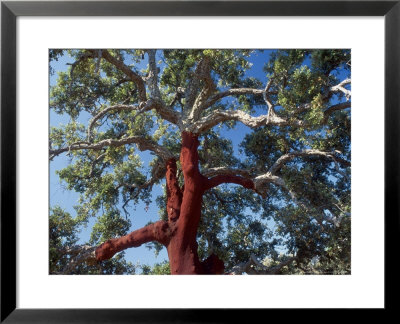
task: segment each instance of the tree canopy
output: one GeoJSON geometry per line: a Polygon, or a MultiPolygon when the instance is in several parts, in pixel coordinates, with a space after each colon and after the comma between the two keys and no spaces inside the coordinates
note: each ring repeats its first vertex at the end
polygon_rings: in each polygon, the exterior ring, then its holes
{"type": "Polygon", "coordinates": [[[56,85],[50,87],[50,110],[67,118],[64,125],[49,127],[49,155],[50,163],[65,153],[71,162],[56,173],[66,187],[80,194],[73,216],[58,206],[50,206],[50,274],[135,274],[135,266],[124,258],[124,250],[128,248],[150,243],[155,252],[167,247],[169,261],[141,269],[144,274],[190,273],[263,274],[349,274],[351,270],[350,164],[351,158],[351,52],[343,49],[291,50],[186,49],[95,49],[73,50],[51,49],[49,53],[50,74],[58,73],[56,85]],[[160,221],[135,229],[134,220],[141,212],[133,208],[141,201],[148,205],[153,201],[157,201],[160,221]],[[95,219],[90,237],[83,245],[78,242],[79,229],[95,219]],[[73,59],[67,71],[57,71],[52,63],[67,56],[73,59]],[[253,63],[263,63],[263,70],[254,70],[253,63]],[[162,194],[156,197],[153,188],[161,186],[162,194]],[[236,136],[243,140],[238,145],[234,144],[236,136]]]}

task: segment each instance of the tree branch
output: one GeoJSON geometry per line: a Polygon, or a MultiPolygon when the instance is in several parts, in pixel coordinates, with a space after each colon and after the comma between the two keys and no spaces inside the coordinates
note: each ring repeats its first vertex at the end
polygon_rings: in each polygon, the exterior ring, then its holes
{"type": "Polygon", "coordinates": [[[293,261],[297,259],[297,257],[289,257],[287,260],[283,261],[279,264],[276,266],[264,270],[264,274],[278,274],[283,267],[288,265],[292,263],[293,261]]]}
{"type": "Polygon", "coordinates": [[[244,88],[234,88],[216,94],[210,97],[204,104],[204,108],[210,107],[211,106],[221,99],[226,97],[228,96],[237,95],[250,94],[259,95],[263,95],[265,91],[265,89],[244,88]]]}
{"type": "Polygon", "coordinates": [[[333,152],[325,152],[317,150],[306,150],[289,153],[282,156],[273,164],[267,173],[256,176],[251,175],[250,171],[239,169],[227,168],[223,167],[217,168],[211,168],[203,171],[202,174],[206,177],[214,177],[209,179],[206,186],[206,190],[210,189],[222,183],[236,183],[244,186],[245,188],[252,189],[264,198],[266,197],[267,193],[266,185],[272,183],[281,187],[288,191],[288,192],[296,204],[300,206],[303,206],[298,200],[294,192],[287,187],[283,178],[275,175],[283,166],[283,165],[296,157],[313,156],[323,156],[333,160],[335,164],[339,162],[345,166],[351,166],[351,163],[343,159],[336,157],[333,152]]]}
{"type": "Polygon", "coordinates": [[[96,51],[92,52],[84,52],[79,55],[77,59],[74,63],[66,63],[66,65],[71,65],[70,76],[72,79],[74,71],[77,65],[86,60],[90,58],[94,58],[98,55],[96,55],[96,51]]]}
{"type": "Polygon", "coordinates": [[[209,58],[205,56],[199,61],[193,73],[188,85],[185,89],[185,105],[184,109],[187,116],[184,116],[190,118],[188,115],[192,113],[192,109],[194,105],[199,88],[200,84],[201,77],[205,74],[204,70],[208,68],[207,67],[209,63],[209,58]]]}
{"type": "Polygon", "coordinates": [[[262,115],[257,117],[253,117],[246,113],[242,111],[238,110],[215,110],[208,115],[200,119],[196,122],[190,125],[190,132],[195,133],[200,133],[205,131],[213,127],[222,122],[230,120],[234,120],[242,122],[245,125],[251,128],[255,128],[268,125],[275,126],[285,126],[289,125],[293,126],[298,127],[305,125],[304,121],[296,120],[289,121],[275,115],[262,115]]]}
{"type": "Polygon", "coordinates": [[[251,254],[249,261],[241,263],[235,266],[229,274],[234,275],[241,275],[242,273],[246,273],[251,275],[254,274],[262,274],[267,275],[278,274],[283,267],[288,265],[294,261],[298,257],[290,257],[286,260],[283,261],[279,264],[273,267],[268,267],[259,262],[254,254],[251,254]]]}
{"type": "Polygon", "coordinates": [[[330,115],[334,112],[340,110],[346,109],[351,107],[351,103],[350,101],[346,101],[348,102],[336,104],[331,106],[324,111],[324,118],[322,123],[326,123],[330,115]]]}
{"type": "Polygon", "coordinates": [[[100,154],[96,159],[94,159],[91,165],[90,171],[89,172],[89,176],[87,177],[91,178],[93,176],[94,172],[95,168],[94,170],[96,164],[106,156],[106,153],[104,153],[100,154]]]}
{"type": "Polygon", "coordinates": [[[122,187],[125,187],[131,190],[138,189],[139,191],[143,189],[147,188],[151,186],[156,182],[163,178],[164,178],[164,173],[160,174],[162,175],[158,174],[152,177],[144,183],[140,185],[140,184],[133,183],[135,184],[121,183],[115,188],[118,189],[122,187]]]}
{"type": "Polygon", "coordinates": [[[250,179],[235,175],[219,175],[207,180],[205,184],[204,190],[208,190],[213,188],[221,184],[226,183],[232,183],[240,185],[248,189],[253,189],[254,191],[255,187],[253,181],[250,179]]]}
{"type": "Polygon", "coordinates": [[[96,247],[94,247],[87,245],[75,245],[77,246],[67,247],[59,251],[63,254],[66,254],[70,256],[70,259],[68,263],[65,267],[60,274],[70,274],[74,273],[74,271],[79,265],[83,263],[87,263],[89,265],[93,265],[98,263],[95,256],[95,251],[96,247]]]}
{"type": "MultiPolygon", "coordinates": [[[[202,105],[203,109],[212,105],[219,100],[227,96],[247,94],[262,95],[268,107],[268,113],[257,117],[253,117],[242,111],[238,110],[216,110],[204,117],[194,122],[190,127],[190,131],[194,133],[199,133],[207,130],[222,122],[229,120],[235,120],[241,122],[248,127],[255,128],[268,125],[275,126],[284,126],[303,127],[308,125],[304,121],[292,118],[286,119],[277,116],[274,110],[274,105],[269,97],[270,89],[273,79],[271,78],[267,83],[265,89],[239,88],[235,89],[230,89],[226,91],[218,93],[212,96],[202,105]]],[[[327,118],[335,111],[345,109],[351,107],[351,102],[335,104],[324,111],[324,118],[321,124],[327,123],[327,118]]],[[[330,93],[339,91],[344,92],[348,101],[351,96],[351,91],[344,88],[345,85],[351,83],[351,79],[346,79],[337,85],[331,87],[329,91],[330,93]]],[[[306,110],[311,109],[312,105],[308,103],[300,106],[296,111],[297,114],[306,110]]]]}
{"type": "Polygon", "coordinates": [[[126,210],[126,206],[127,206],[130,200],[134,199],[139,196],[140,191],[149,187],[152,187],[154,183],[164,178],[165,176],[165,166],[161,167],[161,163],[158,163],[152,167],[152,175],[149,180],[142,184],[133,183],[133,184],[124,183],[120,183],[116,188],[117,190],[122,187],[129,189],[130,193],[130,197],[126,200],[125,200],[123,206],[122,204],[122,208],[127,216],[128,215],[131,214],[126,210]],[[135,195],[133,197],[132,193],[136,189],[135,195]]]}
{"type": "MultiPolygon", "coordinates": [[[[121,71],[130,78],[130,80],[134,82],[136,85],[138,89],[138,94],[140,101],[146,101],[146,91],[144,82],[141,76],[134,72],[131,68],[121,61],[113,56],[111,54],[108,50],[104,49],[102,49],[101,53],[102,57],[121,71]]],[[[94,54],[95,56],[97,50],[88,50],[94,54]]]]}
{"type": "Polygon", "coordinates": [[[161,94],[158,85],[158,71],[156,63],[156,51],[155,49],[151,49],[147,51],[149,59],[149,74],[147,78],[146,77],[146,82],[148,86],[150,94],[151,97],[158,100],[158,101],[162,101],[161,96],[161,94]]]}
{"type": "Polygon", "coordinates": [[[351,163],[343,159],[335,157],[335,152],[326,152],[317,150],[309,149],[310,150],[306,150],[288,153],[283,155],[273,164],[269,170],[269,174],[273,175],[277,172],[282,168],[284,164],[292,160],[297,157],[317,156],[321,156],[334,160],[335,164],[337,161],[347,166],[351,166],[351,163]]]}
{"type": "Polygon", "coordinates": [[[267,173],[258,176],[254,178],[255,191],[259,193],[264,197],[266,196],[266,191],[265,184],[272,183],[281,187],[287,191],[295,203],[295,204],[307,209],[305,205],[298,201],[296,194],[292,190],[288,188],[283,178],[275,175],[283,166],[286,163],[290,161],[296,157],[315,156],[322,156],[333,160],[337,168],[336,163],[339,162],[346,166],[351,166],[351,163],[343,159],[334,156],[334,152],[325,152],[317,150],[303,150],[305,151],[292,152],[281,156],[271,167],[267,173]]]}
{"type": "Polygon", "coordinates": [[[273,175],[268,173],[261,175],[255,177],[251,175],[250,171],[239,169],[230,168],[222,167],[217,168],[211,168],[203,171],[202,174],[206,177],[212,177],[206,187],[208,190],[222,183],[236,183],[244,186],[245,188],[252,189],[265,198],[266,196],[265,184],[270,183],[274,183],[278,185],[283,186],[284,182],[282,178],[273,175]]]}
{"type": "Polygon", "coordinates": [[[179,124],[179,117],[177,113],[171,109],[170,109],[158,101],[150,99],[145,103],[138,105],[116,105],[105,108],[92,118],[89,123],[87,133],[87,138],[90,143],[92,140],[92,130],[95,125],[95,123],[105,115],[109,113],[122,111],[126,110],[129,111],[133,111],[137,110],[138,112],[132,117],[131,121],[134,121],[138,115],[150,110],[155,109],[160,115],[163,119],[175,124],[179,124]]]}
{"type": "Polygon", "coordinates": [[[251,178],[250,172],[246,170],[224,167],[217,167],[215,168],[211,168],[203,170],[202,173],[204,176],[209,178],[221,175],[239,175],[245,178],[251,178]]]}
{"type": "Polygon", "coordinates": [[[133,136],[129,137],[125,137],[121,139],[107,139],[100,141],[96,143],[80,142],[74,143],[67,147],[62,148],[58,149],[49,149],[50,161],[56,156],[64,152],[68,152],[72,151],[90,149],[95,150],[99,150],[105,147],[118,147],[123,145],[132,144],[136,144],[140,151],[149,150],[153,152],[161,158],[166,161],[173,157],[172,153],[167,149],[159,145],[155,142],[151,140],[144,138],[140,136],[133,136]]]}
{"type": "Polygon", "coordinates": [[[178,102],[182,107],[182,104],[181,99],[184,98],[185,90],[184,88],[180,87],[179,86],[176,90],[176,92],[172,101],[168,106],[169,109],[173,110],[173,108],[176,102],[178,102]]]}
{"type": "Polygon", "coordinates": [[[351,96],[351,91],[343,87],[346,85],[351,83],[351,79],[345,79],[337,85],[330,88],[330,92],[336,92],[340,91],[343,92],[347,100],[349,100],[351,96]]]}
{"type": "Polygon", "coordinates": [[[121,237],[108,240],[96,248],[95,254],[97,261],[101,261],[109,259],[119,252],[132,247],[138,247],[147,242],[156,241],[164,245],[167,245],[170,236],[168,223],[164,221],[159,221],[155,223],[150,224],[127,235],[121,237]]]}
{"type": "Polygon", "coordinates": [[[96,122],[108,113],[113,112],[117,112],[125,110],[130,110],[132,111],[140,109],[138,105],[133,106],[131,105],[115,105],[106,108],[101,111],[90,120],[88,127],[87,133],[87,137],[88,141],[91,141],[92,137],[92,130],[96,122]]]}
{"type": "Polygon", "coordinates": [[[265,88],[263,92],[263,98],[268,107],[267,118],[267,124],[269,124],[272,116],[275,116],[275,113],[274,106],[271,101],[269,97],[268,93],[273,81],[273,78],[270,78],[267,83],[265,88]]]}
{"type": "Polygon", "coordinates": [[[161,118],[172,123],[176,125],[181,129],[182,129],[182,122],[180,114],[164,104],[165,103],[160,102],[156,102],[155,106],[154,107],[156,111],[160,114],[161,118]]]}
{"type": "MultiPolygon", "coordinates": [[[[351,215],[350,213],[342,211],[340,213],[338,217],[335,213],[334,214],[331,210],[327,209],[331,214],[332,216],[328,217],[325,213],[324,218],[324,219],[333,224],[334,226],[339,228],[342,221],[344,217],[350,217],[351,215]]],[[[333,205],[337,206],[336,204],[333,205]]]]}
{"type": "Polygon", "coordinates": [[[214,91],[216,87],[212,78],[211,75],[210,59],[208,57],[204,57],[204,58],[199,66],[196,77],[200,80],[204,80],[204,86],[200,93],[197,97],[193,105],[192,109],[188,118],[194,121],[198,120],[202,110],[203,110],[208,106],[204,104],[206,100],[214,91]]]}

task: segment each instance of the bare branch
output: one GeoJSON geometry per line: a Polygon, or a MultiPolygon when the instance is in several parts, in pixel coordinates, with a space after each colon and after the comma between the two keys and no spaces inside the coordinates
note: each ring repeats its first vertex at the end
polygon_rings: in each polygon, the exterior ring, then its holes
{"type": "Polygon", "coordinates": [[[215,110],[208,115],[200,119],[196,122],[190,125],[190,132],[195,133],[200,133],[205,131],[213,127],[222,122],[230,120],[234,120],[242,122],[245,125],[252,128],[255,128],[268,125],[275,126],[285,126],[290,125],[295,127],[299,127],[305,125],[304,121],[297,120],[293,120],[289,121],[275,115],[271,115],[268,119],[268,115],[262,115],[257,117],[253,117],[246,113],[242,111],[238,110],[215,110]]]}
{"type": "Polygon", "coordinates": [[[333,159],[335,166],[335,168],[337,172],[338,173],[344,177],[347,181],[350,181],[349,177],[343,172],[340,170],[338,161],[336,157],[331,158],[333,159]]]}
{"type": "Polygon", "coordinates": [[[265,91],[265,89],[244,88],[234,88],[216,94],[212,96],[205,102],[204,107],[204,108],[212,106],[214,104],[221,99],[226,97],[228,96],[239,95],[248,94],[259,95],[263,95],[265,91]]]}
{"type": "Polygon", "coordinates": [[[283,167],[283,165],[296,157],[313,156],[322,156],[331,159],[336,163],[340,163],[347,167],[352,165],[351,163],[334,155],[335,152],[326,152],[315,150],[303,150],[305,151],[294,152],[283,155],[273,164],[267,173],[256,176],[253,176],[250,171],[246,170],[222,167],[216,168],[211,168],[203,171],[202,174],[206,177],[212,177],[207,185],[207,190],[222,183],[236,183],[242,185],[247,188],[252,189],[264,198],[267,196],[267,185],[272,183],[281,187],[287,191],[295,203],[306,208],[303,204],[299,202],[295,193],[287,187],[283,178],[275,175],[275,173],[283,167]]]}
{"type": "MultiPolygon", "coordinates": [[[[336,111],[343,110],[349,108],[351,108],[351,101],[335,104],[329,107],[323,112],[324,116],[323,120],[321,121],[321,125],[326,124],[330,115],[334,112],[336,111]]],[[[312,107],[311,103],[307,103],[298,106],[293,114],[297,115],[303,112],[311,109],[312,107]]],[[[307,126],[305,123],[302,125],[307,126]]]]}
{"type": "Polygon", "coordinates": [[[272,183],[281,187],[287,191],[292,199],[296,205],[300,206],[307,210],[308,209],[304,204],[299,201],[295,192],[288,188],[283,178],[275,175],[283,166],[286,163],[290,161],[296,157],[315,156],[322,156],[331,159],[336,163],[339,162],[346,166],[351,166],[351,163],[341,158],[335,157],[334,152],[325,152],[317,150],[305,150],[303,151],[293,152],[281,156],[271,167],[267,173],[258,176],[254,178],[255,191],[265,197],[267,189],[266,186],[267,184],[272,183]]]}
{"type": "Polygon", "coordinates": [[[154,108],[160,115],[163,119],[172,123],[176,125],[181,129],[182,129],[182,120],[180,114],[169,107],[160,102],[156,102],[154,108]]]}
{"type": "Polygon", "coordinates": [[[91,141],[92,137],[92,130],[96,122],[100,119],[105,115],[111,112],[117,112],[125,110],[131,110],[131,111],[140,109],[138,105],[133,106],[131,105],[115,105],[106,108],[102,110],[90,120],[87,131],[87,137],[88,141],[91,141]]]}
{"type": "Polygon", "coordinates": [[[334,112],[340,110],[346,109],[351,107],[351,103],[349,100],[348,102],[336,104],[331,106],[324,111],[324,118],[322,123],[326,123],[330,115],[334,112]]]}
{"type": "Polygon", "coordinates": [[[197,78],[204,81],[204,86],[200,93],[197,97],[194,103],[191,111],[189,115],[189,119],[194,120],[198,120],[201,112],[208,106],[204,104],[211,94],[215,91],[216,87],[212,78],[211,75],[210,59],[208,57],[204,57],[202,61],[202,65],[198,67],[200,67],[197,72],[197,78]]]}
{"type": "MultiPolygon", "coordinates": [[[[269,171],[268,173],[260,176],[256,177],[254,181],[256,190],[256,192],[260,193],[263,197],[266,196],[266,191],[265,184],[272,183],[279,186],[288,192],[293,202],[298,206],[309,213],[311,209],[298,199],[298,195],[292,190],[287,186],[283,178],[271,175],[269,171]]],[[[331,211],[332,217],[328,217],[320,207],[314,206],[314,208],[319,209],[321,213],[319,217],[315,217],[322,230],[325,230],[325,227],[322,222],[321,218],[333,224],[339,228],[341,220],[345,216],[349,216],[349,213],[342,213],[340,217],[336,217],[331,211]]]]}
{"type": "MultiPolygon", "coordinates": [[[[271,84],[272,85],[273,79],[271,78],[267,83],[265,89],[242,88],[232,89],[210,96],[202,106],[203,109],[212,105],[219,100],[225,97],[233,95],[251,94],[256,95],[262,95],[268,107],[268,113],[265,115],[253,117],[242,111],[238,110],[216,110],[205,116],[189,126],[191,132],[196,133],[202,132],[207,130],[222,122],[229,120],[234,120],[239,121],[249,127],[254,128],[268,125],[275,126],[284,126],[303,127],[308,126],[306,122],[294,118],[286,119],[277,116],[274,110],[274,105],[269,97],[271,84]]],[[[351,107],[351,102],[349,102],[336,104],[328,108],[324,113],[324,118],[321,124],[326,123],[329,115],[335,111],[345,109],[351,107]]],[[[343,91],[345,94],[348,101],[351,95],[350,90],[345,89],[344,86],[350,83],[351,79],[346,79],[337,85],[330,88],[330,92],[343,91]]],[[[311,109],[312,105],[308,103],[299,106],[292,117],[301,112],[311,109]]]]}
{"type": "MultiPolygon", "coordinates": [[[[330,94],[334,93],[335,92],[341,91],[345,93],[347,101],[346,103],[341,103],[333,105],[330,107],[324,112],[325,118],[322,123],[326,123],[327,119],[331,113],[335,111],[344,109],[352,107],[351,106],[351,102],[350,104],[349,100],[351,96],[351,91],[344,88],[345,85],[351,83],[351,79],[346,79],[342,81],[342,82],[335,86],[332,86],[327,93],[323,96],[323,100],[329,100],[330,98],[330,94]]],[[[309,103],[305,103],[298,106],[295,110],[295,114],[298,114],[311,109],[313,104],[309,103]]]]}
{"type": "Polygon", "coordinates": [[[145,150],[149,150],[153,152],[165,161],[173,157],[172,153],[167,149],[159,145],[152,140],[146,139],[140,136],[133,136],[129,137],[124,137],[121,139],[106,139],[96,143],[80,142],[74,143],[67,147],[62,148],[58,149],[49,149],[50,160],[56,156],[64,152],[68,152],[72,151],[90,149],[95,150],[99,150],[105,147],[118,147],[123,145],[132,144],[136,144],[139,150],[143,151],[145,150]]]}
{"type": "Polygon", "coordinates": [[[92,162],[90,170],[89,175],[88,177],[91,178],[93,176],[95,165],[106,156],[106,153],[102,153],[104,154],[101,154],[92,162]]]}
{"type": "Polygon", "coordinates": [[[206,63],[210,60],[206,57],[203,57],[197,65],[197,66],[190,80],[188,85],[185,89],[185,111],[187,114],[191,113],[191,110],[195,102],[196,98],[199,89],[201,77],[200,76],[204,74],[203,69],[204,71],[205,67],[208,63],[206,63]]]}
{"type": "Polygon", "coordinates": [[[317,156],[321,156],[334,160],[334,162],[339,162],[345,164],[345,165],[350,167],[351,163],[343,159],[337,158],[335,156],[335,152],[326,152],[317,150],[309,149],[310,150],[305,150],[301,151],[293,152],[283,155],[273,164],[269,170],[269,172],[272,176],[274,174],[282,168],[284,164],[288,162],[297,157],[317,156]]]}
{"type": "Polygon", "coordinates": [[[347,100],[349,100],[351,96],[351,91],[345,88],[344,86],[351,83],[351,79],[345,79],[337,85],[330,88],[331,93],[332,92],[336,92],[340,91],[343,92],[347,100]]]}
{"type": "Polygon", "coordinates": [[[275,116],[275,113],[274,106],[271,101],[269,97],[268,92],[272,84],[273,80],[274,79],[270,78],[267,83],[263,93],[263,98],[266,103],[268,108],[267,119],[267,124],[269,124],[271,120],[272,116],[275,116]]]}
{"type": "Polygon", "coordinates": [[[148,50],[147,51],[149,59],[149,74],[147,78],[146,77],[146,82],[148,86],[150,94],[151,97],[158,100],[159,101],[161,101],[161,94],[158,85],[158,71],[156,63],[156,50],[152,49],[148,50]]]}
{"type": "Polygon", "coordinates": [[[285,188],[287,189],[284,180],[280,177],[273,175],[268,172],[268,173],[257,176],[254,179],[255,191],[261,195],[264,199],[267,195],[268,188],[267,185],[271,183],[272,183],[285,188]]]}
{"type": "Polygon", "coordinates": [[[179,117],[178,113],[167,107],[158,101],[150,99],[146,103],[142,103],[139,105],[116,105],[105,108],[92,118],[89,123],[87,133],[87,138],[90,143],[92,140],[92,130],[95,125],[97,121],[107,114],[110,113],[122,111],[133,111],[138,110],[137,114],[131,118],[131,121],[134,121],[138,115],[150,110],[155,109],[160,115],[163,119],[170,122],[175,124],[179,124],[179,117]]]}
{"type": "Polygon", "coordinates": [[[210,168],[203,171],[202,174],[206,177],[211,178],[209,177],[214,177],[218,175],[229,175],[236,174],[241,176],[245,178],[251,178],[250,171],[241,169],[237,169],[224,167],[220,167],[216,168],[210,168]]]}
{"type": "MultiPolygon", "coordinates": [[[[343,218],[352,216],[351,215],[351,214],[342,210],[340,210],[339,216],[338,216],[330,210],[328,209],[331,215],[330,217],[325,214],[324,217],[324,219],[333,224],[334,224],[335,227],[340,227],[343,218]]],[[[336,206],[337,206],[337,204],[333,204],[336,206]]]]}
{"type": "Polygon", "coordinates": [[[181,100],[184,96],[185,92],[185,89],[181,87],[178,87],[175,94],[173,99],[171,103],[168,105],[169,109],[171,109],[172,110],[176,102],[179,102],[182,107],[182,103],[181,100]]]}

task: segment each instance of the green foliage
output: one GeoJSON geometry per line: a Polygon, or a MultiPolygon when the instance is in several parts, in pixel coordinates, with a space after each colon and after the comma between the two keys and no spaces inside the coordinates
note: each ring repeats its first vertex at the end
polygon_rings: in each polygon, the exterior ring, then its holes
{"type": "Polygon", "coordinates": [[[51,209],[49,219],[49,268],[50,273],[55,273],[61,271],[69,262],[68,258],[64,256],[63,251],[66,247],[74,245],[78,242],[78,230],[79,224],[73,219],[69,213],[64,212],[61,208],[57,206],[51,209]]]}
{"type": "MultiPolygon", "coordinates": [[[[50,210],[49,223],[49,274],[135,274],[135,268],[131,262],[127,262],[124,258],[124,251],[118,254],[110,260],[105,261],[100,264],[88,262],[86,259],[84,262],[77,262],[71,269],[71,261],[75,261],[81,250],[81,246],[79,243],[79,234],[84,223],[77,218],[73,218],[70,214],[59,207],[56,206],[50,210]]],[[[110,223],[114,226],[116,235],[124,232],[119,222],[110,223]]],[[[107,229],[101,234],[104,238],[108,233],[109,237],[114,235],[112,227],[107,226],[107,229]]],[[[97,231],[101,225],[96,225],[97,231]]],[[[101,222],[105,225],[106,219],[101,222]]],[[[104,216],[102,219],[108,218],[104,216]]]]}
{"type": "Polygon", "coordinates": [[[109,275],[113,274],[122,275],[131,275],[136,274],[136,267],[130,262],[126,261],[124,252],[121,252],[109,260],[102,261],[100,265],[98,265],[96,270],[92,268],[86,269],[82,269],[81,274],[86,274],[84,273],[93,274],[99,274],[103,275],[107,274],[109,275]]]}
{"type": "Polygon", "coordinates": [[[227,166],[234,166],[238,164],[239,160],[235,157],[231,140],[221,137],[219,133],[210,131],[203,135],[199,149],[199,157],[201,165],[204,168],[218,167],[227,166]]]}
{"type": "Polygon", "coordinates": [[[107,240],[115,237],[119,237],[125,235],[128,231],[131,225],[131,221],[122,218],[117,210],[115,210],[103,215],[98,218],[96,223],[93,227],[90,239],[90,244],[94,245],[105,242],[107,240]]]}
{"type": "Polygon", "coordinates": [[[50,130],[49,138],[52,148],[60,148],[65,146],[79,141],[83,139],[85,127],[81,124],[73,120],[66,125],[60,125],[57,127],[51,127],[50,130]]]}
{"type": "Polygon", "coordinates": [[[241,82],[245,71],[251,67],[251,63],[247,59],[251,52],[248,50],[197,50],[164,50],[163,53],[164,56],[163,61],[166,65],[161,76],[161,86],[166,87],[165,91],[174,93],[178,87],[186,87],[196,64],[202,57],[207,56],[211,61],[211,66],[215,74],[213,76],[218,85],[222,87],[239,85],[241,82]]]}
{"type": "Polygon", "coordinates": [[[332,72],[341,68],[348,70],[350,70],[350,66],[351,58],[350,50],[316,50],[311,52],[313,67],[317,70],[321,71],[322,73],[326,75],[332,72]]]}
{"type": "Polygon", "coordinates": [[[145,265],[142,266],[142,274],[145,275],[170,275],[170,268],[169,263],[168,261],[164,261],[161,263],[157,263],[152,267],[145,265]]]}

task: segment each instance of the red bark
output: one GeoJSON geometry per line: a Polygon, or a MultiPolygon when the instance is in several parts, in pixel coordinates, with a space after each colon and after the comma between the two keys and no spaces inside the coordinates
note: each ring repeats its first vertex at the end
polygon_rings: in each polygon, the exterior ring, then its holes
{"type": "Polygon", "coordinates": [[[167,244],[170,236],[170,229],[168,223],[164,221],[159,221],[153,224],[150,224],[127,235],[117,238],[108,240],[99,246],[96,250],[95,254],[98,261],[109,259],[117,253],[128,248],[141,246],[142,244],[153,241],[157,241],[165,245],[167,244]]]}
{"type": "Polygon", "coordinates": [[[223,261],[213,254],[201,262],[198,255],[198,247],[196,239],[198,226],[201,216],[201,205],[204,192],[222,183],[235,183],[254,190],[254,183],[250,180],[237,176],[218,176],[208,179],[199,172],[199,162],[198,149],[199,143],[197,135],[187,132],[183,132],[180,159],[184,180],[184,187],[180,188],[176,174],[177,168],[175,159],[171,159],[167,162],[166,177],[168,222],[160,221],[133,232],[125,236],[107,241],[98,247],[96,251],[96,257],[98,261],[109,259],[116,253],[130,247],[136,247],[147,242],[156,241],[166,246],[169,258],[171,274],[221,274],[225,271],[223,261]]]}
{"type": "Polygon", "coordinates": [[[246,188],[249,189],[255,189],[254,183],[252,180],[244,178],[240,176],[230,175],[218,175],[208,180],[205,187],[206,190],[210,189],[219,185],[223,183],[233,183],[241,185],[246,188]]]}
{"type": "Polygon", "coordinates": [[[167,248],[169,257],[171,274],[196,274],[204,272],[197,253],[197,245],[196,238],[197,230],[201,215],[201,208],[202,198],[204,191],[204,185],[207,179],[200,174],[198,163],[198,149],[199,142],[197,136],[187,132],[182,132],[182,143],[180,161],[184,178],[184,188],[181,207],[180,208],[180,215],[177,221],[177,225],[175,234],[171,239],[167,248]]]}
{"type": "Polygon", "coordinates": [[[167,208],[168,220],[173,222],[179,218],[181,205],[182,201],[182,193],[176,176],[177,168],[175,159],[172,159],[167,162],[166,180],[167,198],[167,208]]]}

